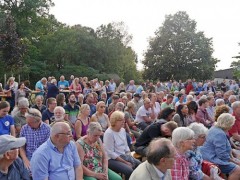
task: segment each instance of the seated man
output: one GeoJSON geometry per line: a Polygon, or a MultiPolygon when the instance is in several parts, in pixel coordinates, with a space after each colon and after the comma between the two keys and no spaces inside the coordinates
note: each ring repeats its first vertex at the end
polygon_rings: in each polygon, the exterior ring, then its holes
{"type": "Polygon", "coordinates": [[[50,126],[45,123],[42,122],[42,117],[40,111],[36,109],[31,108],[26,115],[26,120],[27,124],[23,126],[20,132],[20,137],[25,137],[27,141],[25,146],[21,147],[20,150],[20,155],[23,160],[24,163],[27,168],[30,169],[30,162],[33,152],[42,144],[49,138],[50,134],[50,126]]]}
{"type": "Polygon", "coordinates": [[[10,135],[1,135],[0,138],[0,179],[3,180],[11,179],[14,180],[18,180],[22,179],[26,180],[30,180],[30,175],[28,171],[25,167],[22,160],[18,157],[19,149],[22,146],[26,143],[26,139],[24,138],[16,138],[10,135]]]}
{"type": "Polygon", "coordinates": [[[83,172],[80,159],[78,153],[75,143],[71,141],[72,137],[71,127],[65,122],[57,122],[52,126],[50,138],[35,151],[31,160],[31,167],[32,175],[34,180],[46,180],[44,179],[53,180],[82,180],[83,176],[83,172]]]}
{"type": "Polygon", "coordinates": [[[168,180],[172,179],[171,177],[171,173],[169,169],[173,168],[174,164],[174,159],[176,152],[176,151],[171,141],[165,138],[159,138],[161,139],[156,139],[151,142],[148,149],[147,154],[147,161],[144,162],[137,167],[133,172],[130,177],[130,180],[146,180],[150,178],[150,176],[152,180],[160,180],[158,179],[164,180],[168,180]]]}
{"type": "Polygon", "coordinates": [[[138,123],[138,127],[142,130],[143,130],[154,121],[155,118],[153,106],[151,103],[150,99],[149,98],[145,98],[143,104],[144,105],[140,107],[136,114],[136,119],[134,120],[138,123]]]}
{"type": "Polygon", "coordinates": [[[173,122],[175,121],[171,121],[166,123],[164,122],[157,122],[152,124],[146,128],[137,140],[134,146],[135,148],[135,152],[143,156],[146,156],[147,148],[152,139],[160,137],[171,137],[172,133],[175,128],[177,128],[177,123],[173,122]]]}

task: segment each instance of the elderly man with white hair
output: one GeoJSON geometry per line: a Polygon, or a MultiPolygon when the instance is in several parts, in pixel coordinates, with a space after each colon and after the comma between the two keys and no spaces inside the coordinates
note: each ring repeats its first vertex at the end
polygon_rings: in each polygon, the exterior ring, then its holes
{"type": "Polygon", "coordinates": [[[30,180],[30,176],[29,172],[24,165],[22,160],[18,156],[19,152],[19,148],[25,144],[26,143],[26,139],[22,137],[23,138],[16,138],[10,135],[1,135],[0,138],[0,179],[3,180],[22,180],[20,179],[26,180],[30,180]]]}
{"type": "Polygon", "coordinates": [[[233,111],[232,107],[231,107],[234,102],[238,100],[237,99],[236,95],[230,95],[228,101],[229,99],[228,107],[229,105],[230,109],[229,113],[232,114],[233,112],[233,111]]]}

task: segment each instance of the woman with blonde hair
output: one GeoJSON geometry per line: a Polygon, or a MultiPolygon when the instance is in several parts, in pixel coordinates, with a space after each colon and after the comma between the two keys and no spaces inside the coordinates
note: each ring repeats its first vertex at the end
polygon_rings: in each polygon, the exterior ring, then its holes
{"type": "Polygon", "coordinates": [[[126,92],[125,86],[123,82],[121,82],[118,87],[117,89],[117,93],[126,92]]]}
{"type": "Polygon", "coordinates": [[[80,108],[80,112],[78,116],[74,126],[75,130],[75,138],[76,140],[80,138],[81,137],[82,137],[87,134],[87,129],[90,122],[90,117],[89,119],[90,112],[90,108],[88,104],[83,104],[80,108]]]}
{"type": "Polygon", "coordinates": [[[79,78],[75,78],[69,88],[70,90],[74,92],[74,93],[77,98],[79,94],[82,93],[82,88],[80,83],[79,82],[79,78]]]}
{"type": "Polygon", "coordinates": [[[107,114],[105,114],[106,105],[105,104],[103,101],[99,101],[96,106],[96,113],[93,114],[91,118],[91,122],[96,122],[100,123],[100,124],[104,133],[106,130],[110,125],[109,119],[107,114]]]}
{"type": "Polygon", "coordinates": [[[109,159],[108,161],[109,167],[109,168],[118,173],[121,173],[125,175],[125,179],[128,180],[130,176],[133,171],[140,163],[141,162],[131,156],[129,147],[127,143],[126,132],[124,128],[123,128],[125,121],[124,117],[124,113],[120,111],[116,111],[114,112],[113,112],[110,118],[110,120],[111,126],[105,131],[104,136],[104,147],[106,152],[109,159]]]}
{"type": "Polygon", "coordinates": [[[227,174],[229,175],[227,180],[235,180],[240,179],[240,166],[239,168],[240,163],[233,158],[231,154],[232,150],[227,134],[227,132],[231,129],[235,122],[235,117],[228,113],[223,113],[218,117],[217,122],[214,126],[211,127],[206,138],[206,140],[202,147],[201,146],[200,151],[203,157],[203,159],[211,162],[217,165],[220,169],[222,173],[227,174]]]}

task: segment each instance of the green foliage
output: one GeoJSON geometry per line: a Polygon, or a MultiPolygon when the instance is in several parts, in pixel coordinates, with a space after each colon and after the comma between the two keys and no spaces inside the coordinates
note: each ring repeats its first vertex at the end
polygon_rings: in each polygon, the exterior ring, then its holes
{"type": "Polygon", "coordinates": [[[212,45],[212,39],[206,38],[203,32],[196,32],[196,22],[190,19],[186,12],[177,12],[176,14],[167,16],[163,24],[155,33],[155,37],[149,41],[149,48],[145,55],[145,59],[142,63],[146,66],[143,73],[144,79],[151,79],[155,80],[160,79],[160,80],[179,79],[195,78],[201,80],[207,79],[211,78],[215,68],[215,64],[219,61],[212,57],[213,50],[212,45]]]}
{"type": "MultiPolygon", "coordinates": [[[[136,68],[137,58],[135,53],[129,45],[131,42],[132,36],[128,34],[127,29],[123,22],[117,23],[110,23],[106,25],[102,25],[95,31],[91,28],[78,25],[69,27],[57,21],[54,16],[49,14],[50,7],[54,5],[51,0],[1,0],[0,21],[0,47],[8,45],[5,40],[6,33],[9,29],[5,22],[7,13],[13,17],[12,24],[16,24],[16,28],[12,32],[15,38],[14,43],[15,51],[14,55],[10,49],[0,49],[0,55],[4,55],[8,54],[4,60],[11,62],[13,67],[18,67],[14,72],[21,75],[24,79],[29,79],[34,83],[44,76],[54,76],[57,78],[63,73],[67,78],[72,74],[76,76],[87,76],[90,78],[98,77],[104,80],[109,78],[111,74],[117,74],[121,80],[129,81],[131,79],[140,78],[136,68]],[[11,60],[10,56],[19,57],[11,60]]],[[[11,64],[5,64],[4,69],[11,64]]]]}
{"type": "MultiPolygon", "coordinates": [[[[233,74],[235,78],[236,79],[240,79],[240,56],[238,56],[234,57],[238,60],[237,61],[233,61],[231,64],[232,69],[233,67],[233,74]]],[[[240,47],[240,42],[239,45],[240,47]]]]}

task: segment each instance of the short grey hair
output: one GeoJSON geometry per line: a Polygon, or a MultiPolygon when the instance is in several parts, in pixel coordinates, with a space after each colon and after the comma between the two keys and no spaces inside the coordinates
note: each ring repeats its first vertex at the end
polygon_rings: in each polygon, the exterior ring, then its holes
{"type": "Polygon", "coordinates": [[[56,124],[55,122],[51,128],[50,132],[50,136],[52,137],[62,132],[64,128],[64,126],[68,126],[69,128],[70,129],[71,129],[68,123],[64,122],[56,122],[56,124]]]}
{"type": "Polygon", "coordinates": [[[233,111],[240,106],[240,101],[234,101],[236,102],[232,103],[232,106],[231,104],[233,111]]]}
{"type": "Polygon", "coordinates": [[[235,117],[228,113],[223,113],[218,117],[217,121],[216,126],[224,130],[228,130],[231,129],[232,125],[233,126],[235,122],[235,117]]]}
{"type": "Polygon", "coordinates": [[[217,99],[215,103],[216,103],[216,106],[220,106],[221,104],[225,104],[224,100],[222,99],[217,99]]]}
{"type": "Polygon", "coordinates": [[[193,96],[191,95],[187,95],[186,98],[187,101],[193,101],[193,96]]]}
{"type": "Polygon", "coordinates": [[[237,97],[234,95],[230,95],[228,99],[230,101],[234,99],[237,100],[237,97]]]}
{"type": "Polygon", "coordinates": [[[27,98],[20,98],[18,102],[18,106],[19,108],[24,107],[28,108],[29,106],[29,102],[27,98]]]}
{"type": "Polygon", "coordinates": [[[198,123],[194,122],[195,123],[191,123],[189,126],[189,127],[195,134],[196,139],[198,137],[200,136],[198,135],[204,135],[202,134],[207,135],[208,131],[208,130],[202,123],[198,123]]]}
{"type": "Polygon", "coordinates": [[[57,106],[54,108],[54,112],[55,114],[57,110],[61,110],[62,113],[65,114],[65,109],[61,106],[57,106]]]}
{"type": "Polygon", "coordinates": [[[87,132],[91,134],[93,134],[93,132],[98,131],[102,132],[102,128],[100,124],[97,122],[90,122],[90,124],[88,126],[87,132]]]}
{"type": "Polygon", "coordinates": [[[190,128],[186,127],[179,127],[175,129],[172,134],[172,141],[173,145],[177,148],[180,148],[180,143],[188,139],[193,138],[194,138],[194,133],[190,128]]]}
{"type": "Polygon", "coordinates": [[[35,121],[35,122],[39,122],[42,121],[42,114],[41,113],[38,109],[32,108],[31,107],[26,115],[26,119],[28,117],[33,117],[35,121]]]}

